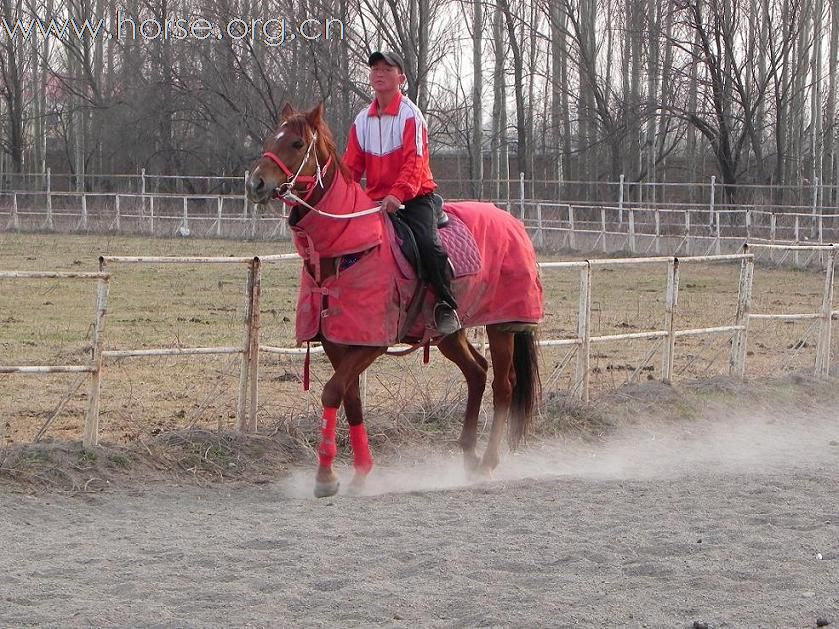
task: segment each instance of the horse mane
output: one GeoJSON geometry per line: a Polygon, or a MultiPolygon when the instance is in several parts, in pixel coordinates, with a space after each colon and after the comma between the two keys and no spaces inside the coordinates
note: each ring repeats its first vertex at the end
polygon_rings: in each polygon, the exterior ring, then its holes
{"type": "Polygon", "coordinates": [[[348,183],[353,179],[349,169],[343,161],[342,156],[339,152],[330,129],[326,123],[322,118],[317,128],[312,128],[309,121],[306,117],[306,113],[295,113],[284,121],[286,127],[301,137],[305,138],[311,133],[317,132],[318,138],[317,148],[321,154],[324,154],[332,158],[336,165],[339,172],[348,183]]]}

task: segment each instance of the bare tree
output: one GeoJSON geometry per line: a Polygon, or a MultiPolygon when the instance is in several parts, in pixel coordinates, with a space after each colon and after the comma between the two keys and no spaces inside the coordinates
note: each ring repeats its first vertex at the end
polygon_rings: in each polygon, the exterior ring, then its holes
{"type": "Polygon", "coordinates": [[[498,0],[498,7],[503,17],[507,32],[509,45],[513,56],[514,88],[514,95],[516,106],[517,159],[519,170],[526,179],[531,175],[527,158],[529,154],[527,114],[525,99],[526,87],[524,81],[524,61],[520,38],[517,32],[518,12],[513,12],[509,0],[498,0]]]}
{"type": "MultiPolygon", "coordinates": [[[[17,173],[23,172],[25,143],[25,123],[27,112],[27,97],[24,89],[27,73],[31,67],[31,55],[27,54],[28,43],[22,38],[0,34],[0,97],[3,101],[2,120],[5,133],[0,139],[0,147],[10,158],[13,171],[17,173]]],[[[27,13],[22,0],[2,0],[2,14],[10,22],[19,19],[27,19],[27,13]]]]}
{"type": "Polygon", "coordinates": [[[472,31],[472,68],[473,72],[472,103],[473,112],[472,121],[472,133],[470,147],[470,174],[472,182],[472,194],[477,198],[482,198],[483,160],[483,48],[482,44],[484,25],[482,0],[473,0],[472,31]]]}
{"type": "Polygon", "coordinates": [[[755,153],[758,167],[763,165],[762,147],[757,127],[759,107],[769,96],[770,81],[767,75],[761,82],[757,72],[756,54],[766,54],[770,77],[774,76],[792,42],[792,38],[773,37],[785,34],[782,29],[773,30],[772,44],[767,50],[753,49],[751,56],[743,53],[739,46],[738,34],[743,31],[742,14],[743,2],[739,0],[727,1],[677,0],[681,25],[688,39],[676,43],[701,70],[697,75],[697,84],[700,88],[696,110],[671,106],[670,112],[682,117],[704,136],[712,148],[729,201],[734,199],[734,187],[742,173],[741,157],[748,144],[755,153]],[[695,38],[697,46],[686,44],[695,38]]]}
{"type": "MultiPolygon", "coordinates": [[[[506,169],[506,157],[508,148],[507,139],[507,107],[506,84],[506,58],[507,42],[505,36],[505,18],[499,6],[494,5],[493,22],[494,87],[493,92],[492,127],[490,142],[494,165],[493,174],[497,182],[509,175],[506,169]]],[[[496,189],[496,196],[500,196],[500,190],[496,189]]]]}
{"type": "Polygon", "coordinates": [[[838,84],[837,77],[839,62],[839,7],[834,1],[830,6],[831,23],[830,30],[830,40],[828,56],[828,86],[824,128],[825,136],[823,164],[823,172],[826,172],[825,183],[833,193],[830,203],[835,205],[837,201],[837,154],[839,147],[839,120],[837,120],[837,109],[836,105],[838,84]]]}

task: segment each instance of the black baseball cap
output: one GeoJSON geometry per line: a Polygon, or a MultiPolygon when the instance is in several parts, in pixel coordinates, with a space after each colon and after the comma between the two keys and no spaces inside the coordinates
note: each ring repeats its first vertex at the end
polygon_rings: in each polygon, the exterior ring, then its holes
{"type": "Polygon", "coordinates": [[[393,52],[374,51],[370,56],[368,60],[368,66],[373,66],[376,62],[384,60],[388,65],[397,67],[404,74],[404,65],[401,57],[397,54],[393,52]]]}

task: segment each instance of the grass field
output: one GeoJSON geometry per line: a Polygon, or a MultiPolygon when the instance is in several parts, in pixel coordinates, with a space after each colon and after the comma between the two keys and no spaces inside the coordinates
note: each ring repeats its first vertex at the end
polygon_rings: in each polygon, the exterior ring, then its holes
{"type": "MultiPolygon", "coordinates": [[[[238,265],[113,265],[105,338],[106,349],[241,345],[246,268],[238,265]]],[[[101,428],[104,441],[125,442],[180,427],[229,428],[234,424],[239,370],[238,355],[177,358],[135,358],[107,361],[102,382],[101,428]]],[[[82,280],[4,280],[0,285],[0,364],[83,364],[89,356],[96,283],[82,280]]],[[[98,270],[98,255],[160,255],[249,256],[289,252],[290,244],[223,240],[159,239],[95,235],[4,234],[0,234],[0,270],[98,270]]],[[[462,412],[465,389],[456,370],[434,352],[429,366],[422,366],[420,352],[404,359],[384,358],[368,372],[367,407],[372,430],[402,421],[408,430],[426,431],[462,412]]],[[[663,328],[666,266],[601,268],[594,271],[592,334],[605,335],[663,328]]],[[[301,389],[302,357],[263,356],[260,377],[260,423],[263,431],[310,429],[316,425],[321,385],[331,373],[324,357],[313,357],[313,389],[305,394],[301,389]]],[[[0,442],[29,442],[78,378],[74,375],[0,375],[0,442]]],[[[737,262],[682,266],[676,329],[733,324],[739,271],[737,262]]],[[[792,323],[752,322],[746,373],[755,377],[813,368],[815,329],[812,321],[792,323]]],[[[824,280],[819,272],[757,267],[751,312],[818,312],[824,280]]],[[[632,376],[643,380],[660,378],[660,341],[629,341],[593,346],[591,380],[595,392],[618,389],[632,376]]],[[[263,271],[263,344],[294,346],[294,313],[299,263],[274,264],[263,271]]],[[[546,315],[541,338],[566,338],[575,336],[578,298],[578,271],[545,269],[546,315]]],[[[683,338],[677,343],[675,364],[676,382],[728,373],[729,336],[683,338]]],[[[567,349],[544,349],[541,374],[548,398],[560,398],[572,384],[574,359],[567,349]]],[[[47,434],[57,440],[79,438],[87,401],[87,383],[83,381],[47,434]]],[[[573,256],[553,256],[544,260],[569,260],[573,256]]]]}

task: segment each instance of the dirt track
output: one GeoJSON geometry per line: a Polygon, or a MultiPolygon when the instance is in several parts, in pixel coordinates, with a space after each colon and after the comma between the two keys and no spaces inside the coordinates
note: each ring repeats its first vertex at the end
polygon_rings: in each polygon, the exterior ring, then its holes
{"type": "Polygon", "coordinates": [[[297,470],[285,482],[260,486],[200,488],[161,484],[136,492],[108,492],[89,497],[0,495],[3,537],[0,625],[191,626],[605,626],[690,627],[696,620],[714,627],[809,627],[820,617],[839,624],[839,424],[834,407],[802,418],[781,410],[770,416],[707,418],[676,427],[656,423],[616,435],[601,447],[566,442],[504,460],[497,481],[483,485],[464,485],[459,460],[435,458],[416,465],[380,465],[370,495],[317,501],[309,497],[312,470],[297,470]]]}

